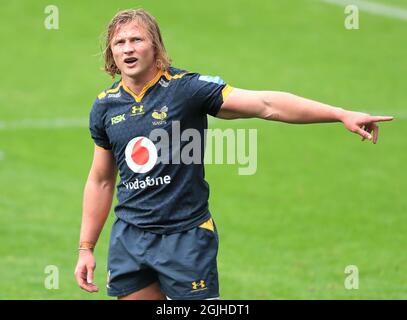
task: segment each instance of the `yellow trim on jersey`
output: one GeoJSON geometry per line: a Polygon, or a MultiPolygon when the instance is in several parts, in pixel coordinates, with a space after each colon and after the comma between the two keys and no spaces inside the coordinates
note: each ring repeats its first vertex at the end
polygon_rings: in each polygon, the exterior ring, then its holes
{"type": "Polygon", "coordinates": [[[128,92],[136,101],[136,102],[140,102],[144,96],[148,89],[155,85],[161,77],[162,76],[166,76],[164,77],[168,80],[175,79],[179,79],[183,77],[187,72],[179,74],[172,76],[167,72],[169,71],[162,72],[164,71],[159,71],[155,77],[147,83],[145,85],[142,89],[140,93],[138,95],[134,93],[131,89],[127,87],[123,81],[122,79],[119,84],[116,88],[108,90],[101,92],[98,96],[99,99],[102,99],[107,96],[107,94],[116,92],[120,89],[121,85],[127,93],[128,92]]]}
{"type": "Polygon", "coordinates": [[[177,74],[173,76],[168,73],[168,71],[164,72],[163,75],[168,79],[166,80],[178,79],[182,78],[182,77],[188,73],[189,72],[181,73],[182,74],[177,74]]]}
{"type": "Polygon", "coordinates": [[[226,85],[222,90],[222,95],[223,101],[225,101],[227,97],[233,89],[234,88],[228,85],[226,85]]]}
{"type": "Polygon", "coordinates": [[[101,92],[98,96],[98,99],[104,99],[102,98],[106,97],[107,93],[106,95],[105,91],[101,92]]]}
{"type": "Polygon", "coordinates": [[[115,88],[107,90],[102,92],[98,95],[98,99],[102,99],[108,95],[106,94],[114,93],[118,92],[120,88],[121,84],[120,82],[115,88]]]}
{"type": "Polygon", "coordinates": [[[212,231],[214,231],[214,226],[212,218],[211,218],[202,224],[198,226],[198,227],[206,229],[212,231]]]}
{"type": "Polygon", "coordinates": [[[140,102],[149,88],[150,88],[157,83],[161,76],[165,74],[164,73],[163,71],[159,71],[155,77],[151,80],[145,84],[141,91],[138,95],[134,93],[131,89],[127,87],[123,81],[122,79],[121,82],[120,82],[126,92],[127,92],[137,101],[135,102],[140,102]]]}

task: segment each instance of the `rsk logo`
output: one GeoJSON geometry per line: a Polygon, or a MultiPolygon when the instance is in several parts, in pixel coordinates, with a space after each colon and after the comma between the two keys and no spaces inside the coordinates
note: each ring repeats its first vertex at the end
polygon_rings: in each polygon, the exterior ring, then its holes
{"type": "Polygon", "coordinates": [[[138,173],[145,173],[149,171],[153,168],[157,161],[157,150],[153,142],[149,139],[145,137],[141,136],[132,139],[127,145],[125,152],[125,156],[126,162],[128,166],[133,172],[138,173]]]}

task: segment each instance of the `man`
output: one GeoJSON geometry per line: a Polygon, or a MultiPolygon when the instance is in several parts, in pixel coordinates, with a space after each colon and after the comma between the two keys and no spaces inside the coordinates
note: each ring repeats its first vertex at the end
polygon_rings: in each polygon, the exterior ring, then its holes
{"type": "Polygon", "coordinates": [[[187,142],[183,141],[180,146],[175,146],[171,139],[166,143],[170,150],[168,163],[159,163],[157,149],[149,134],[158,128],[172,136],[173,123],[178,123],[181,131],[195,128],[203,137],[207,124],[207,114],[223,119],[256,118],[294,123],[342,122],[347,129],[376,144],[378,137],[377,121],[392,121],[393,117],[377,116],[344,110],[283,92],[244,90],[230,87],[217,77],[204,76],[172,67],[163,43],[158,25],[153,17],[143,9],[120,11],[112,20],[108,28],[105,53],[105,69],[112,77],[119,73],[122,79],[99,95],[92,108],[90,116],[90,131],[95,143],[93,162],[85,188],[78,263],[75,272],[76,280],[81,288],[92,293],[99,290],[93,282],[93,273],[96,265],[93,251],[111,207],[117,173],[120,172],[120,181],[117,187],[118,204],[115,208],[116,217],[111,233],[108,263],[108,294],[123,299],[219,299],[217,265],[218,235],[208,207],[209,188],[204,179],[203,161],[191,164],[174,161],[187,142]]]}

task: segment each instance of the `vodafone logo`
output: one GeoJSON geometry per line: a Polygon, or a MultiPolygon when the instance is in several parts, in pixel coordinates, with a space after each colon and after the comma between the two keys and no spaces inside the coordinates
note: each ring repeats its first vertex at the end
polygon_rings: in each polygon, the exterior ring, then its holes
{"type": "Polygon", "coordinates": [[[153,142],[149,139],[145,137],[141,136],[132,139],[127,145],[125,152],[125,159],[128,166],[133,172],[138,173],[145,173],[149,171],[153,168],[157,161],[157,150],[153,142]]]}

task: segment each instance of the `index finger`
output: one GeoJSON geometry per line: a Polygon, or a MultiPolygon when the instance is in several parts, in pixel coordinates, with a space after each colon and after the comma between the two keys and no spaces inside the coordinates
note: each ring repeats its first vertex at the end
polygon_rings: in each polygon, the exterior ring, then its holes
{"type": "Polygon", "coordinates": [[[391,121],[395,118],[392,116],[370,116],[370,119],[369,120],[373,122],[386,121],[391,121]]]}

